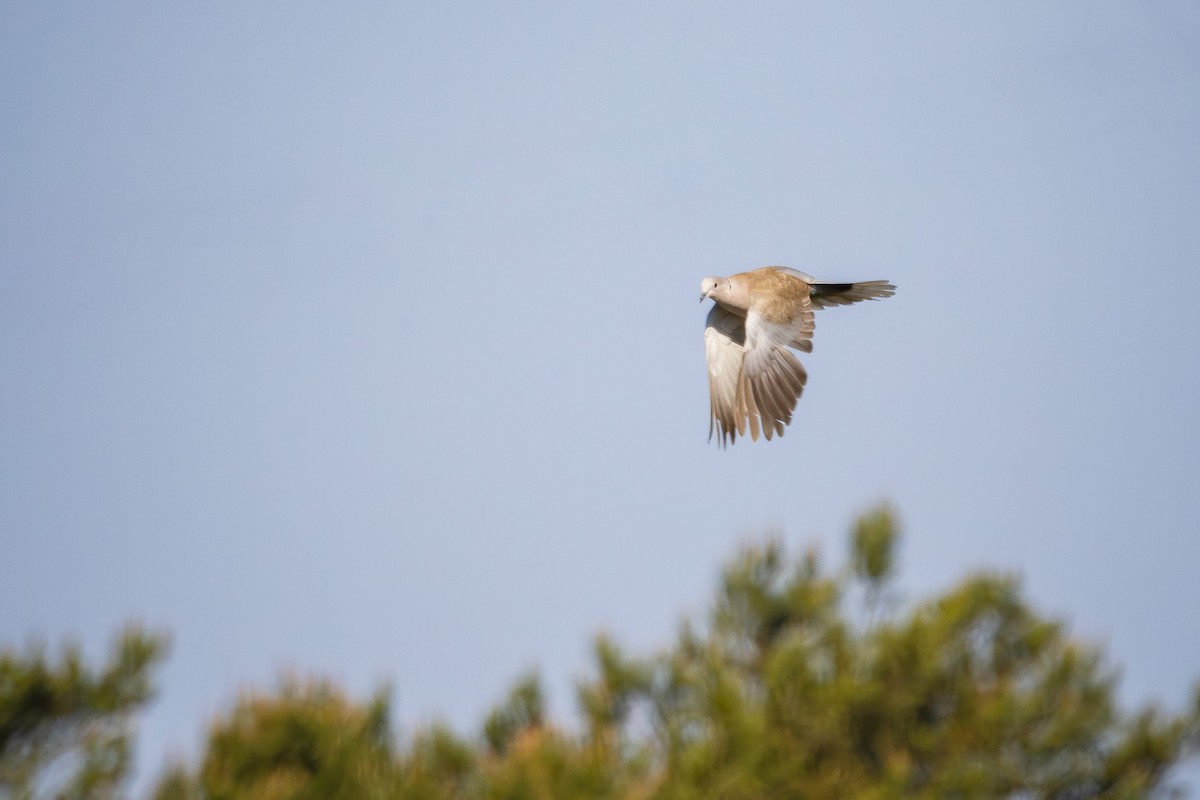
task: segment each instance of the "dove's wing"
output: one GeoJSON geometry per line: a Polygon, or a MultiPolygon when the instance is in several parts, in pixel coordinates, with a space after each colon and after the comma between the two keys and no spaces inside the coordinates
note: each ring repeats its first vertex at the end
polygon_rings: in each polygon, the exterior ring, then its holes
{"type": "Polygon", "coordinates": [[[802,297],[791,317],[783,322],[773,322],[753,309],[747,316],[745,324],[745,352],[739,389],[748,398],[745,404],[752,439],[756,439],[759,425],[768,441],[776,434],[782,435],[807,381],[807,373],[799,359],[786,348],[795,346],[810,352],[814,326],[813,311],[808,297],[802,297]]]}
{"type": "Polygon", "coordinates": [[[715,303],[707,316],[705,336],[705,348],[709,379],[711,416],[709,441],[715,431],[722,446],[733,442],[738,434],[744,434],[748,413],[745,407],[745,397],[738,392],[744,356],[745,319],[723,308],[715,303]]]}
{"type": "Polygon", "coordinates": [[[839,283],[811,281],[811,299],[813,307],[819,309],[837,305],[846,305],[866,300],[882,299],[893,296],[895,289],[894,285],[884,280],[850,283],[839,283]]]}

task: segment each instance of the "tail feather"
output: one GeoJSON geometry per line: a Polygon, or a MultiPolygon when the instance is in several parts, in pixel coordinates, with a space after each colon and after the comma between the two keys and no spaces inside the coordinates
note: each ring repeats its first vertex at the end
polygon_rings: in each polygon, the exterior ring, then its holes
{"type": "Polygon", "coordinates": [[[853,283],[841,283],[815,282],[811,283],[811,298],[814,308],[824,308],[837,305],[847,305],[866,300],[883,299],[894,295],[896,286],[885,280],[877,280],[853,283]]]}

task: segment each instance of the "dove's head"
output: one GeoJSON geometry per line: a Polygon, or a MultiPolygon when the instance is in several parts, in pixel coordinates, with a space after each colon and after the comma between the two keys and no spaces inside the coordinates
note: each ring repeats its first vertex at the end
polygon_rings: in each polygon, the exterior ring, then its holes
{"type": "Polygon", "coordinates": [[[730,289],[730,283],[728,279],[714,276],[709,276],[702,279],[701,284],[701,294],[700,301],[710,298],[716,300],[723,299],[730,289]]]}

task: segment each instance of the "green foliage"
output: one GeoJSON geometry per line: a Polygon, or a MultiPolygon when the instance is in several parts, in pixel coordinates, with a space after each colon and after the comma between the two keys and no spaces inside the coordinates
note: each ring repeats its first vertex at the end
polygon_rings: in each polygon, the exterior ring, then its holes
{"type": "Polygon", "coordinates": [[[66,646],[56,663],[48,660],[42,648],[34,647],[24,654],[11,649],[0,653],[0,797],[18,800],[37,797],[74,798],[119,798],[131,766],[131,717],[153,697],[150,671],[165,656],[167,638],[130,626],[117,638],[107,663],[99,671],[88,668],[77,645],[66,646]]]}
{"type": "Polygon", "coordinates": [[[519,681],[511,691],[507,701],[489,714],[484,726],[484,737],[493,753],[502,756],[508,751],[515,738],[523,732],[541,727],[543,722],[544,701],[539,679],[536,674],[531,674],[519,681]]]}
{"type": "Polygon", "coordinates": [[[707,642],[683,641],[655,665],[671,695],[670,713],[657,719],[661,732],[678,732],[665,737],[656,797],[1048,797],[1143,796],[1163,787],[1168,767],[1194,753],[1200,719],[1195,710],[1175,717],[1152,708],[1124,721],[1113,706],[1113,679],[1098,651],[1069,639],[1061,625],[1040,618],[1022,599],[1017,581],[1003,575],[972,575],[948,593],[907,613],[889,615],[864,628],[854,626],[845,601],[854,582],[861,581],[870,597],[891,574],[897,535],[892,515],[884,509],[860,519],[852,531],[851,570],[847,578],[824,574],[810,551],[790,571],[779,543],[745,550],[725,572],[707,642]]]}
{"type": "Polygon", "coordinates": [[[408,800],[446,800],[479,794],[473,788],[478,781],[479,755],[474,746],[463,740],[443,725],[436,724],[428,729],[418,733],[405,753],[399,756],[399,796],[408,800]]]}
{"type": "Polygon", "coordinates": [[[228,716],[216,722],[210,732],[205,756],[196,774],[189,777],[185,769],[177,766],[168,772],[155,793],[156,800],[182,800],[199,796],[211,800],[262,800],[349,797],[366,799],[396,797],[396,761],[389,721],[389,706],[386,693],[381,691],[363,705],[353,702],[339,689],[326,681],[305,681],[289,677],[274,696],[243,693],[228,716]]]}
{"type": "Polygon", "coordinates": [[[877,585],[888,578],[894,570],[894,553],[898,536],[897,526],[890,510],[885,507],[860,517],[853,528],[852,537],[852,558],[854,573],[857,577],[873,585],[877,585]]]}
{"type": "MultiPolygon", "coordinates": [[[[577,733],[549,721],[539,677],[522,676],[473,737],[462,737],[436,723],[401,743],[392,735],[385,693],[358,702],[327,682],[290,679],[271,695],[244,694],[212,727],[198,767],[175,766],[161,778],[155,800],[221,800],[346,797],[387,800],[568,800],[576,799],[675,800],[778,798],[1138,798],[1168,795],[1171,768],[1196,755],[1200,739],[1200,690],[1191,708],[1175,714],[1153,706],[1125,713],[1114,703],[1115,676],[1099,649],[1072,638],[1062,624],[1042,617],[1027,602],[1013,576],[973,574],[939,596],[907,608],[888,601],[882,589],[893,579],[899,536],[894,516],[886,508],[861,517],[851,531],[847,569],[830,571],[813,550],[791,558],[777,540],[746,548],[725,567],[707,624],[685,623],[671,647],[657,654],[631,657],[608,635],[595,639],[593,673],[577,685],[582,724],[577,733]]],[[[56,716],[28,700],[5,711],[2,741],[15,741],[12,721],[25,719],[21,742],[56,716]]],[[[86,708],[129,708],[111,700],[86,708]]]]}

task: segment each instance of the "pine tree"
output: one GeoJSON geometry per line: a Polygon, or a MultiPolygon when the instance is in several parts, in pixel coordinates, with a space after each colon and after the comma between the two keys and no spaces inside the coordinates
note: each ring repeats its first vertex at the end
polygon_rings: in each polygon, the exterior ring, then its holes
{"type": "Polygon", "coordinates": [[[197,772],[176,769],[161,783],[157,800],[348,797],[409,799],[674,800],[776,798],[1140,798],[1168,795],[1172,767],[1195,756],[1200,742],[1200,699],[1178,714],[1152,706],[1125,713],[1115,703],[1115,673],[1100,649],[1072,638],[1064,624],[1041,616],[1026,600],[1016,577],[985,572],[968,576],[942,595],[909,607],[896,602],[892,589],[900,532],[887,508],[863,516],[852,528],[846,569],[830,570],[813,550],[792,558],[777,540],[745,548],[725,567],[710,616],[701,624],[685,623],[671,646],[656,655],[627,656],[610,636],[595,640],[593,675],[577,686],[583,726],[576,732],[550,722],[537,674],[523,676],[474,737],[461,737],[441,725],[418,732],[405,746],[392,739],[382,694],[358,704],[327,684],[287,684],[274,697],[245,696],[213,729],[197,772]]]}
{"type": "Polygon", "coordinates": [[[78,645],[67,645],[56,662],[48,661],[42,646],[32,646],[25,654],[12,649],[0,652],[0,797],[21,800],[43,797],[91,799],[121,797],[131,768],[133,718],[154,696],[150,673],[166,654],[167,638],[132,626],[118,636],[106,665],[97,671],[87,666],[78,645]]]}

